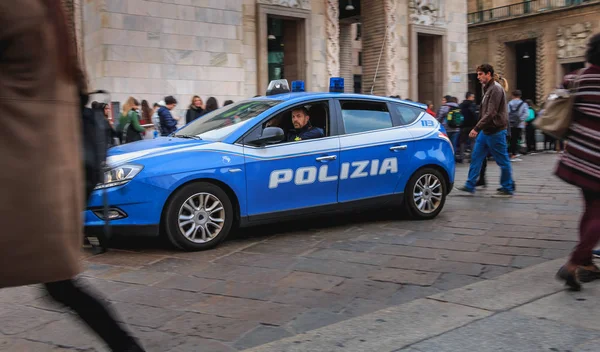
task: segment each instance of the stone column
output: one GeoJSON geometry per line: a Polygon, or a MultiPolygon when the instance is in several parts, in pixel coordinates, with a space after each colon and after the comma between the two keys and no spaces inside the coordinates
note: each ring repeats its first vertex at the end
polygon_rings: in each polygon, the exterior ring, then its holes
{"type": "Polygon", "coordinates": [[[352,93],[354,89],[353,88],[353,51],[352,24],[350,23],[340,23],[340,34],[339,38],[340,56],[339,63],[340,61],[340,76],[344,79],[345,89],[344,89],[346,93],[352,93]]]}
{"type": "Polygon", "coordinates": [[[340,46],[339,37],[340,33],[339,22],[339,5],[338,0],[327,0],[326,9],[326,29],[327,41],[326,45],[327,51],[326,61],[327,65],[327,72],[329,76],[326,81],[329,81],[329,77],[339,77],[340,65],[339,61],[340,57],[340,46]]]}
{"type": "Polygon", "coordinates": [[[388,84],[389,78],[388,56],[386,50],[388,44],[386,36],[386,12],[385,3],[389,3],[390,0],[377,1],[367,0],[361,0],[362,34],[363,56],[363,79],[362,92],[365,94],[371,94],[371,88],[374,95],[388,95],[388,84]],[[373,87],[373,80],[377,71],[377,75],[374,87],[373,87]],[[386,39],[386,43],[384,45],[384,39],[386,39]]]}

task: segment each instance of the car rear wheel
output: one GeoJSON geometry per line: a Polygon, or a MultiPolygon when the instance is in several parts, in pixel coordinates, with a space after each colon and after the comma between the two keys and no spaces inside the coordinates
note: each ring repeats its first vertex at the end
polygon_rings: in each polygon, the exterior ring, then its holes
{"type": "Polygon", "coordinates": [[[213,248],[226,238],[232,228],[234,213],[231,201],[225,192],[219,187],[213,184],[205,182],[198,182],[182,187],[171,199],[167,207],[164,220],[167,237],[174,246],[184,250],[195,251],[213,248]]]}
{"type": "Polygon", "coordinates": [[[445,203],[447,194],[447,188],[445,179],[439,171],[433,168],[424,168],[417,171],[410,179],[406,187],[404,195],[405,199],[404,201],[406,209],[413,218],[423,220],[435,218],[441,211],[445,203]]]}

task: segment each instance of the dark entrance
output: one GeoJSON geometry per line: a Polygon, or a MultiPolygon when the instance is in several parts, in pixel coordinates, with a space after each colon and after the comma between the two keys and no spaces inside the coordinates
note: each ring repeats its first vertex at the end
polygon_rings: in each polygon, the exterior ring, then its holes
{"type": "Polygon", "coordinates": [[[514,85],[509,82],[510,90],[518,89],[522,91],[522,100],[530,99],[535,102],[536,100],[536,81],[537,77],[536,72],[536,41],[526,41],[528,42],[518,43],[515,45],[516,63],[516,81],[514,85]]]}

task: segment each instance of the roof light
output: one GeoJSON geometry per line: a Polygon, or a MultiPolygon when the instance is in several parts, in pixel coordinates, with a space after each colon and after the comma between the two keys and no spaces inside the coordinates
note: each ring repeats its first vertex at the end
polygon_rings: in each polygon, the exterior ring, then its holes
{"type": "Polygon", "coordinates": [[[280,79],[278,80],[274,80],[269,83],[266,94],[267,96],[285,93],[289,93],[290,91],[289,84],[287,80],[285,79],[280,79]]]}
{"type": "Polygon", "coordinates": [[[330,80],[329,92],[343,93],[344,91],[344,78],[338,77],[331,77],[330,80]]]}
{"type": "Polygon", "coordinates": [[[292,81],[291,87],[291,91],[294,92],[305,92],[305,85],[304,81],[300,80],[295,80],[297,81],[292,81]]]}

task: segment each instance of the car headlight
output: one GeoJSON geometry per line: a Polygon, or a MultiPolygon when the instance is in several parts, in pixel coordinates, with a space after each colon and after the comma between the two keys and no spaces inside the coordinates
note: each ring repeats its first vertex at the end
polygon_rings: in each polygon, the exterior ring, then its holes
{"type": "Polygon", "coordinates": [[[127,183],[140,172],[143,168],[143,166],[135,164],[127,164],[125,165],[119,166],[105,172],[104,177],[104,182],[96,186],[95,189],[101,189],[113,187],[123,185],[127,183]]]}

